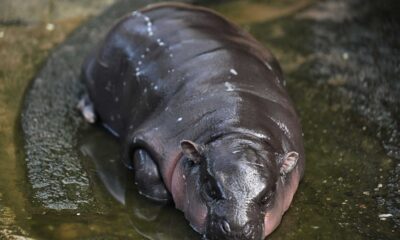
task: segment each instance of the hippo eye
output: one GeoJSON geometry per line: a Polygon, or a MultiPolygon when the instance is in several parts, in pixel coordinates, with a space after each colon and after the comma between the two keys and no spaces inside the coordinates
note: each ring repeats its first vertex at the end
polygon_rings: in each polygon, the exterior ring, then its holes
{"type": "Polygon", "coordinates": [[[221,194],[219,190],[215,184],[210,180],[208,179],[204,184],[203,194],[206,198],[207,199],[212,200],[219,199],[221,198],[221,194]]]}
{"type": "Polygon", "coordinates": [[[261,206],[264,206],[269,207],[270,203],[271,205],[272,195],[273,197],[273,192],[269,192],[262,197],[264,198],[261,198],[260,203],[261,206]]]}

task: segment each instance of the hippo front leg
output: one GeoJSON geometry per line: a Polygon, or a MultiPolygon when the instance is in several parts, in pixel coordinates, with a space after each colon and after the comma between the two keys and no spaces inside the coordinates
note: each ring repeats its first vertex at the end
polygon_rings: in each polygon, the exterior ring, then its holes
{"type": "Polygon", "coordinates": [[[141,194],[149,198],[158,202],[167,202],[173,199],[172,198],[161,178],[157,165],[147,151],[143,149],[137,149],[133,155],[133,167],[135,174],[134,180],[141,194]]]}

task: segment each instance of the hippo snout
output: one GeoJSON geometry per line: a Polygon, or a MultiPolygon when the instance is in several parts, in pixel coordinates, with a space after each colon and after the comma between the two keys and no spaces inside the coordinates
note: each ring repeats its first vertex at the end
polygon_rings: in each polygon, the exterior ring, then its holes
{"type": "Polygon", "coordinates": [[[253,221],[251,220],[247,221],[243,221],[243,219],[239,219],[223,217],[211,217],[208,222],[206,231],[205,235],[206,239],[211,240],[223,240],[227,239],[234,240],[262,240],[263,236],[263,223],[259,221],[253,221]]]}

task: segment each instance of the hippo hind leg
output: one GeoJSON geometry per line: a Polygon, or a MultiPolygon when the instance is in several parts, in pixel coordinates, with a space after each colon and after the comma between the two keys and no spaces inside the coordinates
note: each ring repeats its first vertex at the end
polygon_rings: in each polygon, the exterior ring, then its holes
{"type": "Polygon", "coordinates": [[[170,194],[167,190],[161,178],[157,165],[147,151],[142,149],[138,149],[134,152],[133,159],[133,167],[135,174],[134,180],[141,194],[155,201],[160,202],[167,202],[172,199],[170,194]]]}
{"type": "Polygon", "coordinates": [[[84,95],[79,102],[77,106],[77,108],[81,113],[85,120],[90,123],[94,123],[96,120],[96,116],[93,104],[90,99],[88,95],[84,95]]]}

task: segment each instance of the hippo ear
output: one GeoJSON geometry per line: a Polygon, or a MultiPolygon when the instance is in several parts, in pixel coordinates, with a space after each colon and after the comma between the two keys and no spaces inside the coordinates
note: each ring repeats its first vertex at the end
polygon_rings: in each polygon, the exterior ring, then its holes
{"type": "Polygon", "coordinates": [[[187,140],[182,140],[180,144],[181,146],[182,151],[184,155],[195,163],[199,163],[202,157],[201,155],[202,149],[203,148],[199,145],[191,141],[187,140]]]}
{"type": "Polygon", "coordinates": [[[284,176],[285,175],[291,172],[296,166],[298,161],[299,155],[297,152],[293,151],[290,152],[285,154],[283,159],[280,171],[280,174],[284,176]]]}

